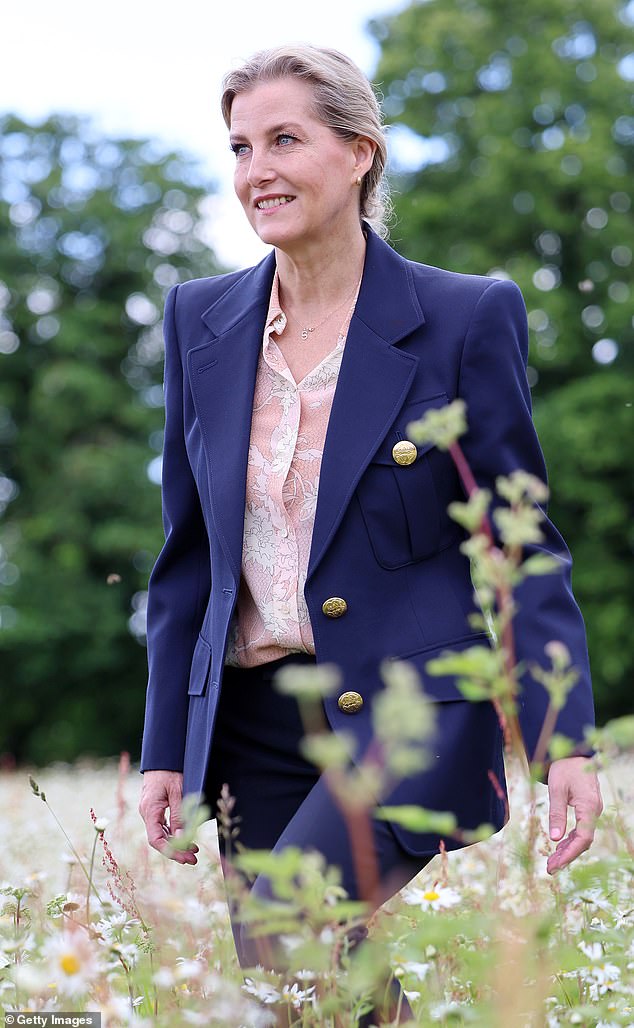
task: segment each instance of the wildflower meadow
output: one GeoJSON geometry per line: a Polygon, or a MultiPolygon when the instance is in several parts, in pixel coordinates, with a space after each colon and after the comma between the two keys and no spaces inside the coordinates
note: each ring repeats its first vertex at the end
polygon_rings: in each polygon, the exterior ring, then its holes
{"type": "MultiPolygon", "coordinates": [[[[181,866],[148,849],[137,809],[141,778],[123,757],[120,764],[57,766],[36,773],[41,798],[34,794],[25,770],[0,775],[0,818],[3,842],[0,864],[0,992],[3,1010],[100,1011],[103,1026],[263,1026],[277,1023],[282,1005],[288,1026],[328,1024],[325,984],[337,997],[339,1024],[353,1026],[361,1009],[370,973],[364,965],[341,971],[337,981],[323,959],[337,941],[337,923],[328,924],[328,906],[337,900],[336,880],[329,882],[318,862],[306,865],[303,889],[321,890],[326,915],[318,939],[313,940],[313,967],[298,968],[292,983],[256,969],[244,978],[235,955],[218,856],[215,822],[208,822],[198,831],[199,861],[197,867],[181,866]]],[[[439,856],[374,918],[369,931],[404,987],[417,1025],[625,1026],[634,1024],[634,907],[630,811],[634,785],[634,760],[619,754],[600,774],[606,804],[593,849],[553,878],[545,873],[546,855],[552,848],[545,823],[546,787],[538,784],[532,799],[524,776],[510,769],[511,820],[494,838],[449,855],[439,856]]],[[[290,935],[289,948],[306,944],[290,935]]]]}

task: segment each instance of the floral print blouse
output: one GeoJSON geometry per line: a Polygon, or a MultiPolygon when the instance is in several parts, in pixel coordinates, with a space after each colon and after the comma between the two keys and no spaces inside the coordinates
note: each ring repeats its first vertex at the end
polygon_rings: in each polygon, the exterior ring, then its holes
{"type": "Polygon", "coordinates": [[[248,668],[283,657],[290,652],[314,652],[314,640],[304,596],[304,589],[314,522],[324,441],[354,302],[347,313],[334,349],[297,384],[276,341],[287,323],[279,298],[279,279],[275,273],[256,377],[247,470],[242,569],[237,605],[230,631],[225,663],[248,668]]]}

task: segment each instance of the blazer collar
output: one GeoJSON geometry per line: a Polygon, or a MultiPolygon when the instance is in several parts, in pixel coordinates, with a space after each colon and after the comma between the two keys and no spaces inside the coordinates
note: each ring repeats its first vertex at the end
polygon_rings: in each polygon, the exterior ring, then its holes
{"type": "MultiPolygon", "coordinates": [[[[376,234],[368,224],[364,222],[367,241],[363,277],[354,315],[377,336],[390,345],[397,342],[426,321],[415,290],[411,265],[376,234]]],[[[271,251],[259,264],[249,269],[200,316],[216,337],[229,331],[243,319],[257,312],[264,317],[268,308],[272,283],[276,266],[275,251],[271,251]]]]}
{"type": "Polygon", "coordinates": [[[263,307],[263,317],[268,307],[272,283],[276,267],[275,251],[271,251],[259,264],[249,269],[233,283],[231,287],[200,315],[208,328],[217,336],[232,330],[242,319],[258,312],[263,307]]]}
{"type": "Polygon", "coordinates": [[[364,222],[367,239],[366,253],[363,277],[354,316],[362,321],[373,333],[391,345],[398,342],[426,321],[414,285],[412,266],[407,260],[399,255],[364,222]]]}

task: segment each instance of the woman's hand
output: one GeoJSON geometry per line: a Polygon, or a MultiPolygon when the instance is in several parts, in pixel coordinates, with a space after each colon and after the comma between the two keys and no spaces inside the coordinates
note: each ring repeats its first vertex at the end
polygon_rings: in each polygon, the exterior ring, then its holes
{"type": "Polygon", "coordinates": [[[142,791],[138,810],[145,824],[149,845],[181,864],[197,864],[198,846],[194,844],[187,850],[172,850],[166,846],[170,838],[177,837],[182,830],[181,809],[183,776],[181,772],[162,770],[149,770],[144,772],[142,791]],[[165,813],[169,807],[169,825],[166,820],[165,813]]]}
{"type": "Polygon", "coordinates": [[[597,775],[588,768],[590,757],[569,757],[553,761],[548,772],[548,786],[550,810],[549,819],[550,838],[554,841],[561,840],[547,862],[547,870],[550,875],[570,863],[590,847],[594,837],[596,823],[603,809],[601,793],[597,775]],[[568,804],[575,810],[575,826],[565,837],[568,804]]]}

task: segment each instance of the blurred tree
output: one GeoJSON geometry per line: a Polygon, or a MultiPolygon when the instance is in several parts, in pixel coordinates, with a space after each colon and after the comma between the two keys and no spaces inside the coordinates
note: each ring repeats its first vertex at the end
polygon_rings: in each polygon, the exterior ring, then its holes
{"type": "Polygon", "coordinates": [[[623,378],[632,368],[632,220],[630,191],[633,170],[634,116],[632,109],[634,3],[611,0],[531,0],[519,5],[507,0],[427,0],[369,25],[382,50],[376,74],[393,137],[392,172],[397,220],[391,236],[396,247],[410,258],[464,272],[514,278],[522,289],[527,303],[531,340],[529,376],[553,487],[552,516],[564,531],[575,556],[575,590],[586,616],[599,717],[630,712],[633,659],[629,627],[634,617],[634,597],[626,569],[632,550],[632,459],[624,438],[632,420],[631,391],[623,378]]]}
{"type": "Polygon", "coordinates": [[[163,423],[161,310],[166,289],[178,281],[219,271],[217,263],[204,241],[202,205],[207,189],[193,161],[181,155],[161,152],[149,141],[102,138],[87,121],[57,116],[35,127],[9,116],[0,122],[0,698],[0,754],[19,760],[69,759],[81,753],[112,754],[125,747],[138,754],[145,691],[144,604],[148,573],[162,542],[159,481],[163,423]]]}

